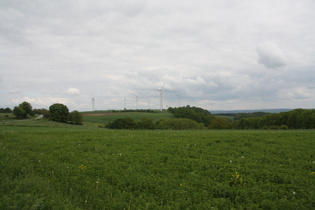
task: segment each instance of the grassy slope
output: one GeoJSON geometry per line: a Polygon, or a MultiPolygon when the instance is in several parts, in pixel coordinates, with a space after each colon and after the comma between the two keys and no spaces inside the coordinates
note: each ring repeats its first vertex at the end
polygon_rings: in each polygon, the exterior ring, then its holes
{"type": "Polygon", "coordinates": [[[31,209],[41,208],[70,209],[129,209],[159,208],[184,209],[188,208],[197,209],[221,209],[242,208],[255,209],[259,208],[296,209],[312,209],[315,205],[315,174],[311,173],[315,171],[315,130],[299,131],[158,131],[145,131],[111,130],[69,125],[40,120],[14,126],[0,126],[0,174],[2,178],[0,182],[0,208],[31,209]],[[234,174],[235,183],[230,181],[234,174]],[[238,179],[236,173],[241,174],[238,179]]]}

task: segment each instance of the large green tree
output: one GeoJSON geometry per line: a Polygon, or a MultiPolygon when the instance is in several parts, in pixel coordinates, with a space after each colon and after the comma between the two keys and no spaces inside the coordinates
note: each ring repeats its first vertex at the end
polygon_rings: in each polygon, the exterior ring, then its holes
{"type": "Polygon", "coordinates": [[[51,120],[59,122],[67,122],[69,113],[69,110],[67,106],[63,104],[57,103],[55,103],[49,107],[50,117],[51,120]]]}
{"type": "Polygon", "coordinates": [[[20,107],[24,110],[26,115],[28,115],[33,116],[34,114],[31,104],[28,102],[25,101],[23,102],[18,106],[20,107]]]}
{"type": "Polygon", "coordinates": [[[29,116],[33,116],[34,114],[31,104],[28,102],[25,101],[23,102],[18,106],[14,107],[13,114],[17,117],[15,118],[21,119],[25,119],[29,116]]]}
{"type": "Polygon", "coordinates": [[[16,118],[21,119],[25,119],[27,115],[26,114],[24,110],[19,106],[15,106],[13,110],[13,115],[17,116],[16,117],[16,118]]]}

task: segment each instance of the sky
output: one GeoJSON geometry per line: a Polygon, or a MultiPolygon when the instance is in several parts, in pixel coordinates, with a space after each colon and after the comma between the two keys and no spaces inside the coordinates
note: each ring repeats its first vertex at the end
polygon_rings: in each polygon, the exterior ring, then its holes
{"type": "Polygon", "coordinates": [[[0,0],[0,108],[13,107],[27,100],[34,108],[46,108],[55,103],[65,104],[70,110],[89,111],[93,109],[93,99],[95,110],[148,109],[160,109],[161,92],[163,108],[191,105],[210,110],[229,110],[293,108],[315,108],[315,0],[219,0],[91,0],[0,0]]]}

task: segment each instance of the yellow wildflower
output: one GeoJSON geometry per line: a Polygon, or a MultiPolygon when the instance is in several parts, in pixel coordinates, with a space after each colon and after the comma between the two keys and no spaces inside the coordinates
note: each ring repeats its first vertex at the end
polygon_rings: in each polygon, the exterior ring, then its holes
{"type": "Polygon", "coordinates": [[[77,167],[81,170],[85,170],[86,168],[87,167],[83,164],[82,164],[77,167]]]}

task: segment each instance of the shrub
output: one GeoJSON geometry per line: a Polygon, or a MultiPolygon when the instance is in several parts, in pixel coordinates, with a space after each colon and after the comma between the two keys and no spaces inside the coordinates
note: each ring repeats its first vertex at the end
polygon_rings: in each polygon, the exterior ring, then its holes
{"type": "Polygon", "coordinates": [[[125,117],[125,118],[116,119],[114,122],[110,123],[109,122],[106,126],[106,128],[115,129],[136,129],[138,127],[134,120],[130,119],[132,118],[125,117]]]}
{"type": "Polygon", "coordinates": [[[210,129],[227,129],[231,128],[231,124],[229,120],[225,118],[221,117],[215,117],[211,122],[211,124],[207,127],[210,129]]]}
{"type": "Polygon", "coordinates": [[[82,121],[82,116],[79,112],[75,110],[76,111],[71,111],[73,112],[69,113],[68,117],[69,123],[78,125],[82,125],[83,124],[82,121]]]}
{"type": "Polygon", "coordinates": [[[205,128],[203,123],[198,123],[195,121],[190,119],[182,118],[175,118],[173,119],[165,119],[159,120],[156,124],[156,129],[167,129],[180,130],[199,129],[203,129],[205,128]]]}
{"type": "Polygon", "coordinates": [[[144,118],[140,120],[137,124],[138,124],[138,128],[141,129],[154,129],[155,127],[154,123],[153,123],[152,119],[144,118]]]}

